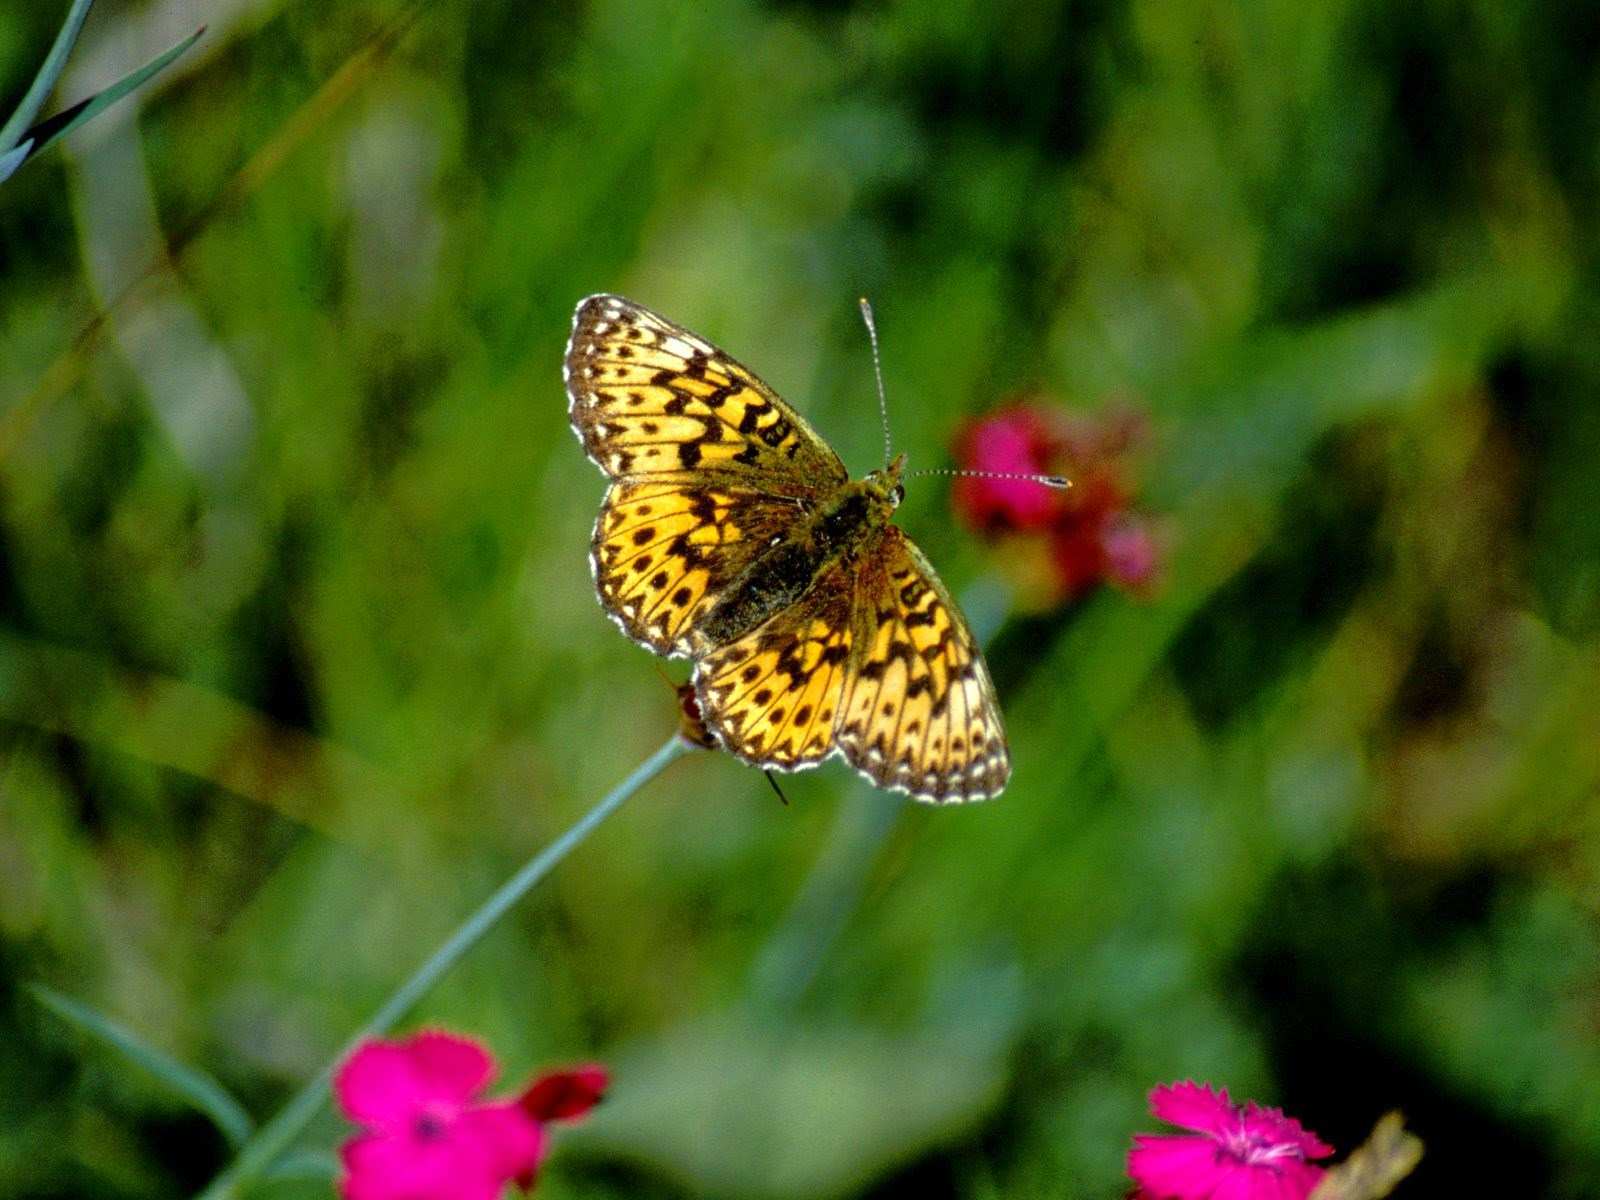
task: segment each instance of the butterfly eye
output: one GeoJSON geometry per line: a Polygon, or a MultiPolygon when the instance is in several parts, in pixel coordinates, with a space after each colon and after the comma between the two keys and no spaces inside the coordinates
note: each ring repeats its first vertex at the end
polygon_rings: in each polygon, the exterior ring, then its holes
{"type": "Polygon", "coordinates": [[[891,500],[893,504],[897,506],[903,501],[905,492],[903,484],[897,483],[891,491],[891,500]]]}

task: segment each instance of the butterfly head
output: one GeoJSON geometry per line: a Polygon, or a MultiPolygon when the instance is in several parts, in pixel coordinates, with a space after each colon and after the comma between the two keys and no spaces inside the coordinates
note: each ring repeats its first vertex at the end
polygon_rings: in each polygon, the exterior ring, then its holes
{"type": "Polygon", "coordinates": [[[869,489],[885,503],[892,510],[904,499],[904,489],[901,479],[905,462],[905,453],[900,453],[885,468],[870,472],[866,477],[865,482],[869,489]]]}

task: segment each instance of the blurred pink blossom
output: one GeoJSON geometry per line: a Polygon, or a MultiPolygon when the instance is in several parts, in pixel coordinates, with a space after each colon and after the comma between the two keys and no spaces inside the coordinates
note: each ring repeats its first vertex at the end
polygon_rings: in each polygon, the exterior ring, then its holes
{"type": "Polygon", "coordinates": [[[424,1031],[402,1041],[371,1040],[359,1046],[339,1068],[332,1082],[339,1108],[364,1131],[345,1142],[341,1151],[345,1172],[338,1187],[345,1200],[498,1200],[507,1182],[530,1188],[548,1147],[547,1122],[581,1117],[601,1098],[607,1081],[605,1069],[593,1065],[539,1077],[517,1098],[492,1101],[479,1099],[498,1070],[491,1054],[475,1041],[442,1031],[424,1031]]]}
{"type": "MultiPolygon", "coordinates": [[[[958,440],[957,457],[963,469],[1014,473],[1050,474],[1058,452],[1060,439],[1044,409],[1019,406],[1001,410],[968,426],[958,440]]],[[[1030,482],[966,477],[955,480],[954,501],[958,511],[976,528],[988,530],[1028,530],[1048,527],[1062,510],[1067,493],[1030,482]]]]}
{"type": "Polygon", "coordinates": [[[1151,1111],[1157,1118],[1189,1130],[1194,1134],[1137,1134],[1128,1158],[1128,1174],[1137,1186],[1136,1200],[1306,1200],[1326,1171],[1306,1160],[1330,1156],[1334,1150],[1278,1109],[1258,1107],[1253,1101],[1241,1106],[1232,1105],[1227,1092],[1187,1081],[1156,1087],[1149,1095],[1151,1111]]]}
{"type": "Polygon", "coordinates": [[[1049,606],[1084,595],[1103,582],[1138,592],[1152,588],[1160,569],[1160,550],[1152,529],[1134,507],[1126,457],[1143,435],[1144,420],[1126,409],[1093,416],[1073,415],[1053,406],[1032,402],[1008,406],[967,426],[958,437],[955,452],[960,468],[981,471],[1066,475],[1073,487],[1064,491],[1026,481],[963,477],[956,480],[953,500],[957,513],[972,527],[1023,551],[1028,578],[1045,580],[1043,602],[1049,606]]]}

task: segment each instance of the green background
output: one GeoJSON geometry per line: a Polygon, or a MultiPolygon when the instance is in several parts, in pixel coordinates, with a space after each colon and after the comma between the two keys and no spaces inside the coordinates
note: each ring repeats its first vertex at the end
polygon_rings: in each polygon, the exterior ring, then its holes
{"type": "MultiPolygon", "coordinates": [[[[1057,612],[1008,620],[990,644],[1017,770],[1000,801],[939,811],[873,792],[838,764],[785,781],[785,808],[756,773],[717,753],[682,760],[619,813],[429,997],[417,1017],[487,1039],[512,1086],[543,1065],[599,1057],[616,1070],[613,1101],[564,1141],[540,1189],[549,1197],[1113,1197],[1151,1085],[1192,1076],[1286,1108],[1346,1151],[1396,1105],[1430,1145],[1406,1196],[1600,1196],[1600,261],[1600,23],[1586,6],[1519,2],[754,3],[284,2],[113,4],[97,6],[53,112],[210,21],[209,33],[173,70],[0,187],[0,1195],[154,1198],[197,1189],[227,1160],[223,1139],[146,1074],[33,1004],[21,985],[39,979],[109,1014],[270,1114],[473,905],[672,732],[675,702],[647,653],[623,640],[597,607],[584,558],[602,482],[567,430],[559,364],[574,302],[601,289],[629,294],[726,346],[783,391],[861,472],[881,453],[869,357],[853,299],[875,300],[896,439],[917,466],[946,464],[960,423],[1026,388],[1080,413],[1131,405],[1151,422],[1137,477],[1166,549],[1162,580],[1147,599],[1105,590],[1057,612]]],[[[899,517],[983,624],[1004,617],[994,554],[954,520],[943,480],[916,480],[899,517]]],[[[0,101],[21,95],[66,6],[13,1],[0,16],[0,101]]],[[[305,1145],[331,1148],[345,1129],[329,1116],[305,1145]]],[[[326,1195],[316,1182],[267,1187],[264,1195],[326,1195]]]]}

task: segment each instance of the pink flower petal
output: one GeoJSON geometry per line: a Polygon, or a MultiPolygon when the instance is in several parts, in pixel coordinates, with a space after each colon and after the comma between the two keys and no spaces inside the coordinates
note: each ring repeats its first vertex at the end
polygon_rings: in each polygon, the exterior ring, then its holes
{"type": "MultiPolygon", "coordinates": [[[[1259,1169],[1237,1165],[1205,1195],[1205,1200],[1279,1200],[1276,1177],[1259,1169]]],[[[1200,1196],[1194,1193],[1194,1200],[1200,1200],[1200,1196]]]]}
{"type": "Polygon", "coordinates": [[[491,1083],[497,1072],[495,1061],[487,1049],[475,1040],[436,1030],[419,1032],[403,1045],[409,1049],[415,1069],[436,1100],[467,1102],[480,1093],[491,1083]]]}
{"type": "Polygon", "coordinates": [[[1303,1157],[1310,1158],[1325,1157],[1334,1153],[1334,1148],[1324,1143],[1314,1134],[1304,1128],[1298,1120],[1287,1116],[1279,1108],[1264,1108],[1252,1102],[1246,1105],[1241,1115],[1243,1129],[1250,1136],[1273,1143],[1296,1146],[1303,1157]]]}
{"type": "Polygon", "coordinates": [[[1315,1180],[1307,1180],[1298,1173],[1281,1172],[1265,1165],[1249,1166],[1241,1164],[1210,1194],[1209,1200],[1306,1200],[1315,1186],[1315,1180]]]}
{"type": "Polygon", "coordinates": [[[1292,1160],[1282,1164],[1280,1169],[1286,1195],[1297,1199],[1311,1195],[1326,1173],[1324,1168],[1308,1163],[1292,1160]]]}
{"type": "Polygon", "coordinates": [[[339,1068],[333,1079],[333,1089],[341,1109],[353,1120],[374,1128],[404,1124],[426,1105],[465,1103],[488,1083],[495,1071],[493,1060],[476,1042],[441,1032],[425,1032],[401,1042],[371,1040],[358,1047],[339,1068]]]}
{"type": "Polygon", "coordinates": [[[1229,1131],[1236,1116],[1225,1088],[1219,1092],[1206,1085],[1185,1081],[1168,1085],[1158,1086],[1148,1095],[1151,1113],[1159,1119],[1184,1128],[1221,1137],[1229,1131]]]}
{"type": "Polygon", "coordinates": [[[1231,1162],[1220,1155],[1218,1144],[1205,1136],[1140,1134],[1135,1136],[1135,1148],[1129,1153],[1127,1171],[1131,1179],[1156,1197],[1189,1200],[1209,1196],[1210,1192],[1227,1179],[1231,1162]]]}
{"type": "MultiPolygon", "coordinates": [[[[1050,426],[1054,415],[1036,407],[1016,407],[992,414],[972,424],[959,439],[956,455],[964,469],[1012,473],[1049,473],[1057,438],[1050,426]]],[[[1028,481],[969,478],[957,479],[953,494],[956,508],[974,527],[996,529],[1027,529],[1045,527],[1062,508],[1062,493],[1028,481]]]]}
{"type": "Polygon", "coordinates": [[[529,1116],[513,1101],[475,1106],[458,1120],[452,1130],[452,1138],[463,1158],[481,1165],[485,1171],[501,1181],[532,1176],[547,1150],[548,1136],[540,1124],[529,1116]]]}
{"type": "Polygon", "coordinates": [[[442,1140],[430,1143],[383,1135],[366,1135],[350,1139],[340,1150],[346,1173],[339,1183],[339,1191],[344,1200],[498,1200],[505,1178],[492,1175],[461,1155],[450,1141],[442,1140]]]}
{"type": "Polygon", "coordinates": [[[544,1121],[569,1120],[583,1116],[602,1099],[609,1082],[608,1072],[599,1065],[590,1064],[568,1070],[548,1073],[535,1080],[518,1100],[523,1110],[536,1119],[544,1121]]]}
{"type": "Polygon", "coordinates": [[[370,1126],[402,1125],[429,1099],[414,1072],[407,1052],[397,1044],[370,1040],[361,1045],[341,1064],[333,1078],[332,1085],[339,1107],[352,1120],[370,1126]]]}

